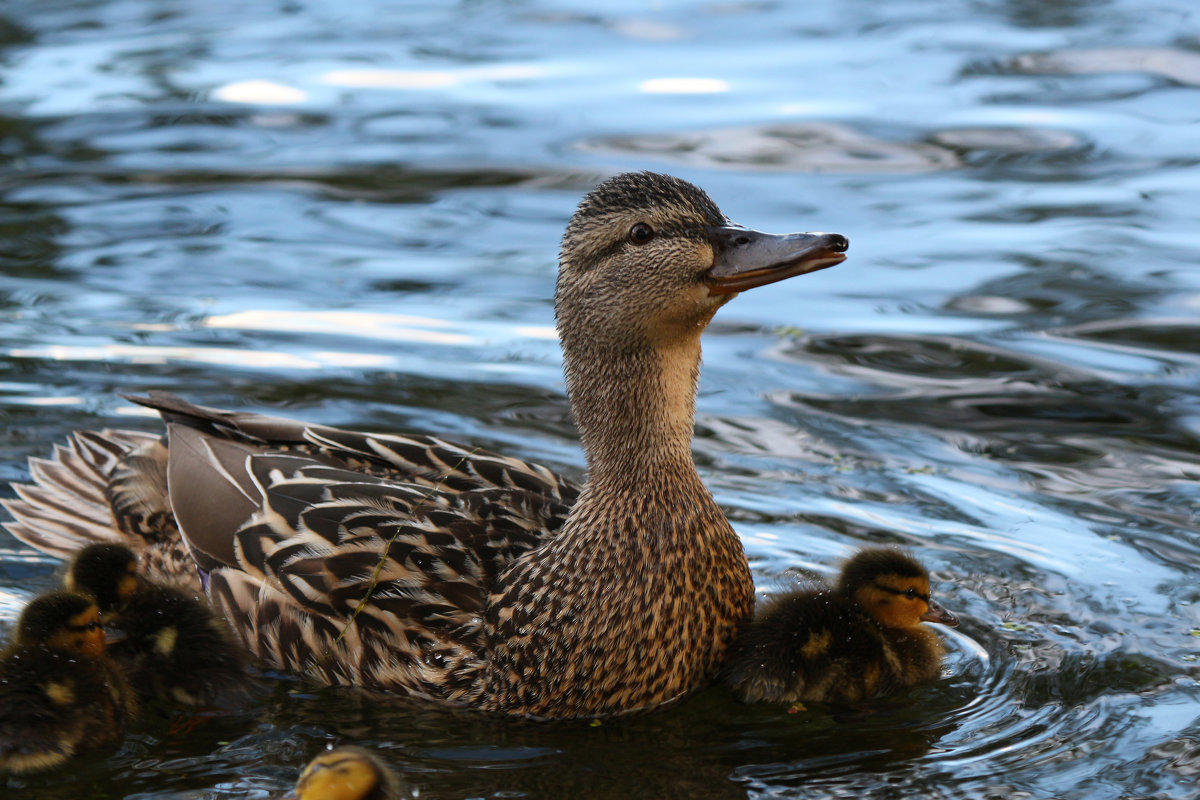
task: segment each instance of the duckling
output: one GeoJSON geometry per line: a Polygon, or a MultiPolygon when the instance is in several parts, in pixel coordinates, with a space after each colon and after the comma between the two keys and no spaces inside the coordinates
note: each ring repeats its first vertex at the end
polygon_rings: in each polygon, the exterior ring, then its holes
{"type": "Polygon", "coordinates": [[[127,724],[137,713],[136,698],[119,667],[105,655],[105,636],[96,602],[87,596],[65,592],[53,592],[30,601],[19,618],[14,643],[0,655],[0,770],[17,773],[51,769],[82,753],[120,740],[127,724]]]}
{"type": "Polygon", "coordinates": [[[723,671],[725,681],[746,703],[763,701],[796,704],[807,702],[855,703],[930,680],[937,675],[945,652],[937,634],[919,625],[922,620],[956,627],[957,618],[930,598],[929,573],[913,556],[895,548],[864,548],[845,563],[836,587],[801,587],[771,599],[737,639],[723,671]]]}
{"type": "Polygon", "coordinates": [[[13,486],[18,498],[1,501],[15,518],[8,530],[24,541],[54,554],[81,540],[125,541],[158,570],[203,589],[253,654],[270,667],[297,672],[321,684],[366,687],[451,705],[535,718],[595,718],[676,703],[714,679],[735,633],[753,613],[753,581],[741,541],[697,473],[691,447],[701,356],[701,334],[718,310],[740,293],[834,266],[846,259],[847,238],[831,233],[768,234],[733,224],[700,188],[672,176],[643,172],[617,175],[594,188],[573,213],[561,243],[555,306],[568,398],[585,450],[589,477],[584,487],[544,467],[432,436],[362,433],[248,413],[202,407],[165,392],[129,399],[161,413],[167,438],[123,431],[78,432],[49,459],[30,459],[34,484],[13,486]]]}
{"type": "Polygon", "coordinates": [[[124,667],[144,700],[155,698],[190,706],[209,705],[238,698],[249,686],[245,652],[222,620],[218,619],[206,603],[180,589],[151,583],[138,572],[138,556],[127,546],[114,543],[99,543],[85,546],[73,558],[64,580],[67,588],[96,598],[106,625],[117,627],[127,638],[111,647],[113,657],[124,667]]]}
{"type": "Polygon", "coordinates": [[[306,767],[293,790],[280,800],[399,800],[402,784],[398,777],[376,756],[366,749],[350,746],[345,746],[317,755],[306,767]]]}

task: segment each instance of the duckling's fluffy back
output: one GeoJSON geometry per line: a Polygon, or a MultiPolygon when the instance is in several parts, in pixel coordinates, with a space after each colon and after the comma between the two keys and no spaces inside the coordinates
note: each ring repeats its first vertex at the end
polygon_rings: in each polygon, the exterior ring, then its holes
{"type": "Polygon", "coordinates": [[[244,695],[250,685],[245,652],[224,623],[200,600],[177,588],[145,584],[121,606],[116,622],[128,638],[112,647],[113,657],[128,670],[135,685],[143,695],[186,705],[207,705],[233,701],[244,695]]]}
{"type": "Polygon", "coordinates": [[[937,635],[919,626],[908,628],[887,628],[875,621],[840,586],[861,586],[852,574],[850,582],[844,580],[838,588],[804,586],[768,600],[736,640],[723,672],[723,680],[745,702],[830,702],[853,703],[908,687],[936,677],[944,651],[937,635]]]}

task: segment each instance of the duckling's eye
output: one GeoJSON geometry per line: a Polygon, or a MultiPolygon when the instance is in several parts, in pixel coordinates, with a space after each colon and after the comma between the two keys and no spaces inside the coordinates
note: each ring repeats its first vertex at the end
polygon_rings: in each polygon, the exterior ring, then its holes
{"type": "Polygon", "coordinates": [[[904,591],[904,596],[909,599],[916,599],[919,595],[916,589],[910,587],[904,591]]]}
{"type": "Polygon", "coordinates": [[[643,223],[636,223],[630,230],[628,236],[629,241],[636,245],[644,245],[653,239],[655,234],[654,230],[647,224],[643,223]]]}

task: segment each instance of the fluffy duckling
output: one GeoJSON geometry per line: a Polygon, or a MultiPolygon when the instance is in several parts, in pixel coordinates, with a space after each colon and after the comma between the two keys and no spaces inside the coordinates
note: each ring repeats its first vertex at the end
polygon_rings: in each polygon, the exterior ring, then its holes
{"type": "Polygon", "coordinates": [[[139,574],[137,555],[128,547],[118,544],[92,544],[81,549],[73,559],[65,579],[66,587],[96,598],[107,625],[119,628],[128,638],[112,647],[113,657],[129,672],[130,678],[144,698],[155,698],[192,706],[218,703],[236,698],[245,692],[250,683],[245,668],[245,652],[205,602],[179,589],[151,583],[139,574]]]}
{"type": "Polygon", "coordinates": [[[397,776],[372,753],[364,749],[351,746],[346,746],[317,755],[306,767],[293,790],[281,800],[399,800],[402,786],[397,776]]]}
{"type": "Polygon", "coordinates": [[[58,766],[79,754],[119,740],[127,723],[137,712],[135,697],[118,665],[105,655],[105,636],[97,604],[89,597],[67,592],[55,592],[38,597],[27,605],[19,619],[14,643],[0,655],[0,770],[16,773],[43,770],[58,766]]]}
{"type": "Polygon", "coordinates": [[[724,670],[725,682],[746,702],[764,701],[797,704],[805,702],[853,703],[908,687],[937,676],[944,651],[938,636],[918,623],[925,621],[957,626],[957,619],[930,598],[929,572],[912,556],[894,548],[870,548],[862,550],[845,563],[836,587],[801,587],[770,600],[738,637],[724,670]]]}

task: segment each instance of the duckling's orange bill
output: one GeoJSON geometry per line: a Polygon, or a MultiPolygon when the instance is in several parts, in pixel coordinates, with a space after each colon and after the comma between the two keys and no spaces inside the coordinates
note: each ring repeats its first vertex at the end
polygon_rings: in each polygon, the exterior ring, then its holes
{"type": "Polygon", "coordinates": [[[959,623],[957,617],[932,599],[928,601],[928,610],[919,618],[923,621],[931,622],[945,625],[949,627],[956,627],[959,623]]]}
{"type": "Polygon", "coordinates": [[[714,252],[714,264],[705,274],[704,281],[713,294],[731,294],[833,266],[845,260],[849,241],[841,234],[821,233],[769,234],[734,225],[709,228],[709,236],[714,252]]]}

